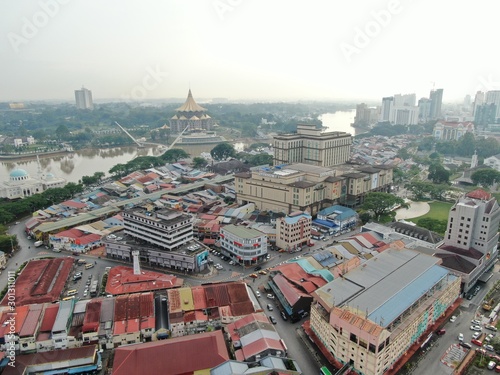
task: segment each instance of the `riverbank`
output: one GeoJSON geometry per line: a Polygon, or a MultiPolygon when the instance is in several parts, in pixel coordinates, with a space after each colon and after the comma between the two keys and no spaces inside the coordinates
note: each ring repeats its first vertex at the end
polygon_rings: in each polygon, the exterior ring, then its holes
{"type": "Polygon", "coordinates": [[[23,154],[10,154],[6,155],[0,154],[0,161],[3,160],[30,160],[38,158],[36,157],[43,158],[48,156],[52,157],[53,156],[61,156],[69,154],[74,153],[74,151],[62,150],[58,150],[56,151],[42,152],[38,152],[23,154]]]}

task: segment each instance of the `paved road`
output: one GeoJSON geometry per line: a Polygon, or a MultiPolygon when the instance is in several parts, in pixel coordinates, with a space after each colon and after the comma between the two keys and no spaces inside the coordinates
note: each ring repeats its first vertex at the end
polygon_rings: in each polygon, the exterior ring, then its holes
{"type": "MultiPolygon", "coordinates": [[[[458,310],[457,319],[454,323],[448,322],[445,324],[446,334],[439,337],[435,342],[434,346],[423,356],[413,374],[416,375],[426,375],[430,374],[437,375],[447,375],[452,373],[454,370],[441,363],[440,359],[449,347],[454,343],[458,343],[458,333],[464,333],[464,341],[470,343],[471,337],[474,332],[470,330],[471,320],[476,318],[478,314],[483,313],[480,304],[490,288],[494,285],[496,281],[500,279],[499,268],[498,263],[494,268],[494,272],[492,278],[485,284],[481,284],[482,288],[479,292],[473,299],[469,301],[465,299],[458,310]]],[[[491,332],[483,329],[483,332],[491,332]]],[[[473,344],[473,349],[477,348],[473,344]]]]}

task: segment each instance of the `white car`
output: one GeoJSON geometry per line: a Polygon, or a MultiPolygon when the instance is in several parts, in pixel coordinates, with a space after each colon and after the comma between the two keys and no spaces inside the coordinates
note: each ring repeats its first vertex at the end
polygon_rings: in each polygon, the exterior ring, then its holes
{"type": "Polygon", "coordinates": [[[455,322],[457,318],[456,316],[452,316],[450,319],[450,322],[455,322]]]}
{"type": "Polygon", "coordinates": [[[482,329],[482,327],[478,325],[474,325],[470,326],[470,329],[474,331],[481,331],[482,329]]]}
{"type": "Polygon", "coordinates": [[[480,325],[481,323],[481,321],[475,319],[470,322],[474,325],[480,325]]]}
{"type": "Polygon", "coordinates": [[[459,341],[463,341],[464,339],[464,335],[461,333],[459,333],[458,338],[459,341]]]}
{"type": "Polygon", "coordinates": [[[477,340],[481,335],[481,333],[480,332],[476,332],[472,335],[472,339],[476,339],[477,340]]]}
{"type": "Polygon", "coordinates": [[[261,295],[259,291],[255,291],[255,295],[259,298],[261,297],[261,295]]]}

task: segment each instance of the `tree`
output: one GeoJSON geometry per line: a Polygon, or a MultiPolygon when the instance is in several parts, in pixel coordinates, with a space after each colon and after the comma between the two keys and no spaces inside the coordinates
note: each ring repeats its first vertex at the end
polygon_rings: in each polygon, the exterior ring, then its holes
{"type": "Polygon", "coordinates": [[[445,169],[441,164],[437,163],[432,163],[429,167],[429,171],[428,178],[437,184],[444,183],[449,183],[449,179],[451,174],[451,172],[445,169]]]}
{"type": "Polygon", "coordinates": [[[480,169],[471,174],[471,179],[474,184],[478,185],[479,184],[486,188],[492,185],[496,182],[500,182],[500,173],[492,169],[480,169]]]}
{"type": "Polygon", "coordinates": [[[116,177],[119,177],[125,175],[127,169],[125,164],[120,164],[122,163],[118,164],[117,164],[110,169],[109,172],[111,174],[116,177]]]}
{"type": "Polygon", "coordinates": [[[213,159],[216,160],[224,160],[230,157],[234,157],[236,154],[236,150],[235,152],[234,146],[226,142],[218,145],[212,149],[210,153],[213,159]]]}
{"type": "Polygon", "coordinates": [[[444,234],[446,232],[447,226],[447,220],[439,220],[431,218],[423,218],[418,220],[417,225],[420,227],[425,228],[432,231],[440,234],[444,234]]]}
{"type": "Polygon", "coordinates": [[[249,163],[253,166],[266,165],[272,165],[273,163],[273,157],[272,155],[264,154],[256,154],[258,155],[254,155],[249,159],[249,163]]]}
{"type": "Polygon", "coordinates": [[[476,143],[474,135],[470,132],[466,132],[458,141],[458,146],[457,151],[458,155],[463,156],[465,156],[469,157],[473,155],[476,148],[476,143]]]}
{"type": "Polygon", "coordinates": [[[93,176],[98,182],[102,180],[102,179],[105,175],[105,173],[103,172],[95,172],[93,176]]]}
{"type": "Polygon", "coordinates": [[[194,157],[192,163],[193,161],[193,168],[198,169],[205,167],[207,164],[207,160],[202,157],[194,157]]]}
{"type": "Polygon", "coordinates": [[[63,140],[68,138],[70,134],[70,132],[67,126],[63,124],[60,124],[55,131],[55,133],[58,139],[63,140]]]}
{"type": "Polygon", "coordinates": [[[402,207],[407,207],[405,201],[401,198],[388,193],[377,192],[373,192],[367,194],[361,208],[365,210],[373,212],[374,216],[376,217],[387,214],[396,206],[399,205],[402,207]]]}
{"type": "Polygon", "coordinates": [[[160,157],[161,159],[168,163],[174,163],[178,161],[180,159],[189,158],[189,154],[185,151],[181,149],[171,149],[163,153],[160,157]]]}

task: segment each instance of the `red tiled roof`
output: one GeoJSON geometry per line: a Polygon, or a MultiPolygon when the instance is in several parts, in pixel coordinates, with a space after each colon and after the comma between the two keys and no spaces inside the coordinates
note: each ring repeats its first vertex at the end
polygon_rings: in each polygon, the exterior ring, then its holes
{"type": "MultiPolygon", "coordinates": [[[[273,277],[274,282],[278,287],[285,298],[289,303],[292,307],[300,298],[306,297],[310,297],[308,294],[293,286],[293,284],[288,281],[283,275],[279,274],[273,277]]],[[[309,291],[311,294],[314,290],[309,291]]]]}
{"type": "Polygon", "coordinates": [[[71,238],[75,239],[84,236],[84,232],[78,229],[74,228],[63,231],[62,231],[56,234],[55,237],[61,238],[62,237],[71,238]]]}
{"type": "Polygon", "coordinates": [[[20,337],[30,336],[34,336],[38,324],[43,310],[43,304],[35,304],[33,305],[28,305],[29,311],[24,322],[20,331],[20,337]]]}
{"type": "Polygon", "coordinates": [[[102,302],[102,299],[95,299],[86,304],[86,310],[83,323],[82,330],[83,333],[90,332],[95,332],[98,330],[100,321],[100,314],[102,302]]]}
{"type": "Polygon", "coordinates": [[[51,305],[46,305],[42,322],[40,328],[40,332],[50,332],[52,329],[54,325],[58,312],[59,308],[59,304],[49,304],[51,305]]]}
{"type": "MultiPolygon", "coordinates": [[[[59,300],[62,291],[71,271],[74,260],[70,257],[65,258],[45,259],[30,260],[16,280],[16,307],[29,304],[49,302],[53,302],[59,300]]],[[[8,294],[6,294],[0,305],[6,306],[8,301],[8,294]]]]}
{"type": "Polygon", "coordinates": [[[264,352],[270,349],[273,350],[277,350],[282,351],[282,354],[286,352],[285,348],[280,340],[277,340],[269,338],[262,338],[257,340],[242,347],[242,351],[245,359],[247,359],[264,352]]]}
{"type": "Polygon", "coordinates": [[[15,313],[16,313],[15,320],[15,332],[19,334],[26,319],[29,312],[29,305],[24,305],[26,306],[21,306],[16,308],[15,313]]]}
{"type": "Polygon", "coordinates": [[[134,275],[132,267],[118,266],[112,268],[110,271],[106,287],[106,292],[115,295],[134,293],[164,289],[179,287],[183,285],[183,280],[173,275],[166,275],[161,273],[150,271],[142,271],[140,275],[134,275]]]}
{"type": "Polygon", "coordinates": [[[475,199],[488,200],[491,198],[491,194],[481,189],[476,189],[466,194],[467,197],[475,199]]]}
{"type": "Polygon", "coordinates": [[[81,209],[86,207],[88,206],[84,203],[71,200],[67,200],[69,201],[65,201],[59,204],[61,204],[61,205],[73,208],[81,209]]]}
{"type": "Polygon", "coordinates": [[[121,347],[115,349],[115,354],[113,366],[113,375],[146,374],[181,375],[191,374],[197,371],[206,370],[213,368],[228,360],[229,358],[222,331],[217,331],[159,341],[121,347]]]}
{"type": "Polygon", "coordinates": [[[206,300],[205,293],[205,288],[201,286],[196,286],[191,288],[193,300],[193,302],[195,310],[199,310],[204,309],[208,307],[206,300]]]}

